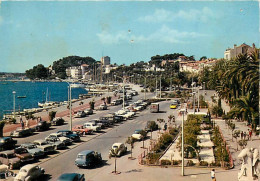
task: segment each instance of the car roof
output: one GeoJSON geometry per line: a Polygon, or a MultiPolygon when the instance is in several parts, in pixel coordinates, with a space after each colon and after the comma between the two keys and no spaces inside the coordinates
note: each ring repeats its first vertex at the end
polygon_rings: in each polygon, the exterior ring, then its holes
{"type": "Polygon", "coordinates": [[[5,139],[3,140],[10,139],[11,139],[11,137],[4,137],[0,138],[1,139],[5,139]]]}
{"type": "Polygon", "coordinates": [[[5,154],[13,154],[14,152],[14,150],[8,150],[4,151],[0,152],[0,153],[5,154]]]}
{"type": "Polygon", "coordinates": [[[32,168],[36,167],[38,165],[32,164],[28,164],[20,168],[23,169],[30,170],[32,168]]]}
{"type": "Polygon", "coordinates": [[[111,146],[119,146],[124,143],[115,143],[111,146]]]}
{"type": "Polygon", "coordinates": [[[81,151],[78,155],[88,155],[90,153],[95,152],[91,150],[83,150],[85,151],[81,151]]]}
{"type": "Polygon", "coordinates": [[[75,177],[76,176],[80,174],[77,173],[65,173],[63,174],[59,177],[57,181],[72,181],[75,177]]]}
{"type": "Polygon", "coordinates": [[[34,145],[33,143],[32,143],[22,143],[24,144],[20,144],[25,146],[34,145]]]}
{"type": "Polygon", "coordinates": [[[37,139],[39,140],[34,140],[34,142],[46,142],[46,141],[42,139],[37,139]]]}

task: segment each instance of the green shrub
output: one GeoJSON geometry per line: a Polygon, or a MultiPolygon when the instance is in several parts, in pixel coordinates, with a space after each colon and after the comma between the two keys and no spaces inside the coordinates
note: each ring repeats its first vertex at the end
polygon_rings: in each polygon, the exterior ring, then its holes
{"type": "Polygon", "coordinates": [[[188,160],[187,162],[187,166],[194,166],[195,165],[193,161],[192,160],[188,160]]]}
{"type": "Polygon", "coordinates": [[[179,160],[173,160],[172,163],[173,161],[173,165],[178,165],[182,162],[179,160]]]}
{"type": "Polygon", "coordinates": [[[200,161],[200,166],[208,166],[208,162],[204,161],[200,161]]]}
{"type": "Polygon", "coordinates": [[[169,160],[161,160],[161,165],[171,165],[171,161],[169,160]]]}

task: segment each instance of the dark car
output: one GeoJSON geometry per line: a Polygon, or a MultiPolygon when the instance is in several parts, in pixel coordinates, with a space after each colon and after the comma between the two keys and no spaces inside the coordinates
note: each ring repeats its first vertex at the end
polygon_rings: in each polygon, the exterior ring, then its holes
{"type": "Polygon", "coordinates": [[[58,133],[62,134],[62,136],[69,138],[74,141],[77,142],[75,141],[80,141],[80,136],[78,134],[74,134],[72,131],[68,130],[61,130],[56,133],[58,133]]]}
{"type": "Polygon", "coordinates": [[[121,122],[125,119],[124,118],[123,116],[115,115],[114,118],[115,122],[121,122]]]}
{"type": "Polygon", "coordinates": [[[24,148],[35,158],[37,158],[44,157],[44,153],[40,148],[36,148],[38,147],[34,144],[32,143],[23,143],[25,144],[21,144],[21,146],[19,147],[24,148]]]}
{"type": "Polygon", "coordinates": [[[58,181],[85,181],[85,179],[84,174],[74,173],[65,173],[61,175],[57,180],[58,181]]]}
{"type": "Polygon", "coordinates": [[[17,144],[17,140],[14,140],[10,137],[4,137],[0,138],[0,151],[11,149],[15,148],[15,144],[17,144]]]}
{"type": "Polygon", "coordinates": [[[39,121],[36,126],[36,128],[35,126],[36,131],[43,131],[48,130],[51,125],[50,124],[50,123],[45,122],[47,121],[39,121]]]}
{"type": "Polygon", "coordinates": [[[10,169],[19,168],[21,163],[20,158],[18,158],[15,154],[13,150],[10,150],[6,151],[0,152],[0,162],[3,164],[8,165],[10,169]]]}
{"type": "Polygon", "coordinates": [[[21,147],[19,148],[14,149],[14,152],[17,157],[21,159],[19,160],[23,163],[29,162],[34,160],[34,157],[26,150],[28,149],[22,148],[21,147]]]}
{"type": "Polygon", "coordinates": [[[88,115],[94,114],[93,113],[93,109],[87,109],[83,111],[88,115]]]}
{"type": "Polygon", "coordinates": [[[54,118],[51,122],[51,125],[58,126],[59,125],[63,125],[65,121],[64,120],[64,119],[60,117],[56,117],[58,118],[54,118]]]}
{"type": "Polygon", "coordinates": [[[76,161],[75,159],[75,164],[79,167],[84,167],[93,166],[97,164],[102,162],[102,160],[101,153],[99,153],[95,151],[87,150],[85,150],[81,152],[77,155],[76,161]]]}

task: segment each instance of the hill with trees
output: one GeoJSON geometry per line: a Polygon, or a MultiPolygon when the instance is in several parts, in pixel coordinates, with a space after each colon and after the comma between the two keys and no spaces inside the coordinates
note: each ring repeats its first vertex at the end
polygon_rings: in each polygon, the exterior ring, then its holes
{"type": "Polygon", "coordinates": [[[26,76],[31,79],[45,79],[58,77],[62,79],[65,79],[66,77],[66,68],[74,66],[79,66],[83,64],[86,64],[91,65],[97,61],[91,57],[70,56],[68,56],[53,62],[53,67],[52,67],[55,72],[55,75],[50,75],[48,68],[44,67],[44,65],[40,64],[33,67],[32,69],[26,70],[26,76]]]}

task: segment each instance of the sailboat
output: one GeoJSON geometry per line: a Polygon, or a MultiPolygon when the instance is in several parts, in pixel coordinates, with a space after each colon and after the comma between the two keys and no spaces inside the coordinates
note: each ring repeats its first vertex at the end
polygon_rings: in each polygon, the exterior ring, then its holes
{"type": "Polygon", "coordinates": [[[48,89],[47,87],[46,96],[46,101],[44,102],[38,102],[38,106],[43,108],[46,107],[54,105],[56,103],[53,101],[48,101],[48,89]]]}

